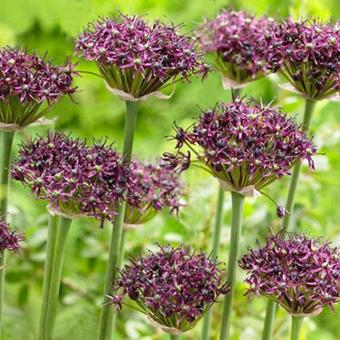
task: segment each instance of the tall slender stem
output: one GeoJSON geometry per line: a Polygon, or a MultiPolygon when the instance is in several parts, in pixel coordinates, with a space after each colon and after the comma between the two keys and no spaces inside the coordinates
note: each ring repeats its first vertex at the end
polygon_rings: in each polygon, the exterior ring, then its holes
{"type": "Polygon", "coordinates": [[[276,310],[276,304],[274,301],[270,300],[268,300],[266,310],[266,314],[263,331],[262,336],[262,340],[270,340],[272,336],[272,331],[275,318],[276,310]]]}
{"type": "MultiPolygon", "coordinates": [[[[292,231],[296,229],[290,230],[291,217],[294,209],[294,205],[298,182],[301,170],[302,163],[298,161],[293,170],[286,203],[286,208],[288,212],[283,221],[283,225],[287,230],[292,231]]],[[[269,300],[267,303],[266,313],[263,332],[262,340],[272,340],[272,333],[277,306],[273,301],[269,300]]],[[[309,131],[311,122],[312,114],[314,110],[316,102],[307,98],[305,101],[305,109],[302,126],[303,129],[308,135],[309,131]]]]}
{"type": "MultiPolygon", "coordinates": [[[[211,256],[212,258],[216,258],[218,254],[220,240],[222,223],[223,221],[223,213],[224,195],[224,191],[221,186],[219,186],[218,195],[216,214],[213,235],[213,243],[212,247],[211,256]]],[[[209,338],[210,328],[211,316],[211,312],[212,311],[208,310],[204,318],[203,323],[201,339],[204,340],[208,340],[209,338]]]]}
{"type": "Polygon", "coordinates": [[[47,323],[49,306],[50,302],[51,288],[51,278],[52,272],[55,253],[56,243],[58,232],[58,226],[59,218],[58,216],[50,215],[48,224],[48,228],[47,245],[45,265],[44,271],[43,286],[43,290],[41,311],[40,320],[39,339],[47,339],[48,335],[47,323]]]}
{"type": "Polygon", "coordinates": [[[236,276],[238,253],[239,255],[241,229],[242,227],[243,214],[244,196],[241,195],[235,192],[231,192],[232,202],[232,219],[231,232],[230,245],[228,265],[227,279],[230,284],[231,292],[224,298],[224,303],[222,321],[221,329],[220,334],[220,340],[226,340],[229,336],[231,319],[232,305],[233,300],[236,286],[236,276]]]}
{"type": "MultiPolygon", "coordinates": [[[[113,307],[109,302],[108,294],[109,296],[112,292],[112,287],[113,283],[117,277],[120,262],[122,261],[120,253],[122,252],[123,248],[122,241],[124,217],[125,214],[126,202],[117,203],[117,212],[118,214],[113,225],[113,229],[112,233],[109,253],[109,257],[107,262],[104,291],[104,301],[102,306],[99,329],[98,340],[111,340],[113,331],[113,327],[114,311],[113,307]]],[[[138,108],[138,104],[134,102],[126,102],[126,114],[124,136],[123,153],[124,163],[128,165],[131,160],[135,128],[137,119],[138,108]]]]}
{"type": "Polygon", "coordinates": [[[180,336],[178,335],[170,335],[170,340],[179,340],[180,338],[180,336]]]}
{"type": "Polygon", "coordinates": [[[291,340],[299,340],[300,338],[300,334],[302,326],[303,321],[303,317],[298,317],[292,316],[291,334],[291,340]]]}
{"type": "MultiPolygon", "coordinates": [[[[302,165],[300,161],[298,161],[293,170],[293,174],[292,175],[289,189],[286,204],[286,208],[289,213],[285,217],[283,221],[283,226],[290,230],[290,223],[294,208],[295,196],[296,196],[297,186],[301,170],[301,165],[302,165]]],[[[305,109],[303,121],[302,126],[303,130],[308,134],[310,127],[311,120],[312,116],[315,106],[316,102],[307,98],[305,101],[305,109]]]]}
{"type": "Polygon", "coordinates": [[[72,220],[64,217],[51,217],[49,223],[48,230],[47,253],[44,278],[43,291],[43,299],[42,303],[39,336],[39,340],[51,340],[52,336],[58,303],[59,294],[64,258],[64,252],[67,238],[72,220]]]}
{"type": "MultiPolygon", "coordinates": [[[[8,193],[9,189],[9,179],[10,165],[12,145],[13,143],[14,132],[10,132],[0,131],[1,135],[0,174],[0,219],[6,222],[7,218],[8,193]]],[[[6,275],[6,254],[4,251],[0,256],[0,338],[2,338],[3,307],[4,299],[5,273],[6,275]]]]}

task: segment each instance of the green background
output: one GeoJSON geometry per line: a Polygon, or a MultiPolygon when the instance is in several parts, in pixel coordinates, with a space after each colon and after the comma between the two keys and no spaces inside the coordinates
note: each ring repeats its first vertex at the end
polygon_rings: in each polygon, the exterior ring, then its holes
{"type": "MultiPolygon", "coordinates": [[[[189,32],[206,16],[214,16],[222,6],[232,5],[261,15],[266,14],[273,16],[315,17],[335,20],[340,13],[339,2],[335,0],[276,1],[272,0],[240,1],[200,0],[56,0],[0,0],[0,45],[24,46],[41,54],[46,53],[56,63],[62,63],[67,56],[79,61],[72,53],[73,40],[86,24],[100,16],[111,16],[120,11],[130,14],[147,15],[147,20],[158,19],[185,24],[184,31],[189,32]]],[[[95,340],[101,302],[106,258],[108,253],[110,224],[101,231],[95,221],[84,219],[74,222],[68,242],[55,339],[80,340],[95,340]]],[[[40,307],[41,286],[48,217],[44,202],[35,201],[28,189],[13,182],[10,197],[11,219],[15,227],[27,235],[20,256],[9,256],[6,292],[5,325],[5,340],[34,339],[40,307]]],[[[305,167],[301,177],[294,220],[298,228],[309,235],[325,237],[340,245],[340,215],[340,116],[338,104],[322,100],[317,104],[312,124],[312,133],[321,153],[315,158],[316,169],[313,173],[305,167]]],[[[143,160],[156,160],[165,150],[172,150],[174,145],[164,137],[172,134],[173,121],[188,127],[192,118],[197,116],[202,108],[212,106],[218,101],[230,101],[230,93],[222,89],[219,75],[212,73],[205,82],[194,78],[191,83],[178,84],[172,100],[164,101],[153,99],[141,104],[135,143],[135,153],[143,160]]],[[[200,171],[190,170],[185,175],[187,186],[187,206],[177,218],[162,214],[137,230],[128,233],[126,252],[129,257],[148,247],[154,247],[154,242],[177,244],[184,243],[209,251],[209,239],[215,211],[217,188],[216,181],[200,171]]],[[[74,96],[76,105],[67,98],[53,108],[49,116],[58,117],[56,128],[89,139],[106,136],[120,147],[124,122],[124,104],[109,93],[99,78],[87,74],[76,80],[79,92],[74,96]]],[[[260,339],[266,301],[260,298],[250,301],[244,296],[245,286],[240,282],[244,273],[240,272],[232,324],[233,339],[260,339]]],[[[270,226],[275,230],[279,230],[280,222],[275,215],[275,207],[265,196],[254,200],[248,199],[245,208],[245,218],[242,236],[242,254],[250,246],[255,246],[256,239],[262,240],[270,226]]],[[[303,108],[303,99],[276,87],[281,80],[276,76],[250,84],[244,92],[266,103],[273,101],[300,121],[303,108]]],[[[119,334],[114,339],[163,339],[168,338],[150,327],[143,316],[126,308],[117,318],[119,334]]],[[[305,320],[302,332],[303,339],[316,340],[336,340],[340,330],[335,313],[327,309],[319,316],[305,320]]],[[[226,194],[225,213],[220,254],[223,261],[227,259],[230,224],[230,196],[226,194]]],[[[279,203],[284,203],[288,187],[288,179],[283,179],[266,188],[266,192],[279,203]]],[[[290,322],[286,313],[280,309],[275,327],[275,339],[288,339],[290,322]]],[[[48,127],[26,129],[17,134],[15,152],[21,139],[26,139],[38,132],[45,133],[48,127]]],[[[216,339],[221,312],[218,304],[214,309],[213,335],[216,339]]],[[[97,72],[94,65],[80,60],[77,69],[97,72]]],[[[201,325],[182,337],[198,340],[201,325]]]]}

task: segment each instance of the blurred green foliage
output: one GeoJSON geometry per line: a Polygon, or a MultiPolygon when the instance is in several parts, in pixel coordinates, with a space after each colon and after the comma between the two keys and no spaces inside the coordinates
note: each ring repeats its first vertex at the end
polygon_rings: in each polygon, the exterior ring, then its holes
{"type": "MultiPolygon", "coordinates": [[[[58,0],[0,0],[0,45],[20,45],[43,54],[48,50],[48,57],[59,64],[67,57],[79,62],[76,69],[96,72],[95,66],[72,56],[73,40],[86,24],[100,16],[112,16],[119,10],[125,13],[145,15],[151,20],[157,18],[178,23],[185,22],[184,31],[190,32],[205,16],[214,16],[223,6],[232,6],[261,14],[267,13],[273,16],[315,17],[334,20],[340,14],[340,2],[336,0],[259,0],[255,1],[189,0],[58,0]]],[[[93,340],[96,333],[111,226],[107,224],[102,231],[95,221],[83,219],[74,222],[68,242],[55,339],[66,340],[93,340]]],[[[11,218],[14,225],[26,234],[26,241],[19,257],[9,256],[6,293],[5,324],[5,340],[34,339],[40,306],[41,288],[47,229],[47,215],[44,202],[35,201],[29,191],[12,182],[10,201],[11,218]]],[[[317,103],[312,126],[312,134],[321,151],[316,160],[316,170],[312,173],[305,168],[300,183],[294,220],[299,229],[310,235],[329,238],[336,244],[340,244],[340,210],[337,205],[340,200],[340,117],[338,104],[326,101],[317,103]]],[[[191,170],[185,175],[187,183],[187,206],[177,219],[164,213],[137,230],[128,232],[126,256],[133,256],[156,242],[177,244],[184,243],[209,251],[209,241],[216,203],[217,183],[199,170],[191,170]]],[[[192,118],[199,114],[200,109],[214,105],[217,101],[230,100],[229,92],[223,91],[218,74],[211,74],[205,82],[195,79],[190,83],[179,84],[172,99],[168,101],[150,100],[140,106],[135,146],[135,152],[141,159],[155,159],[166,150],[171,150],[174,145],[164,137],[171,134],[173,121],[188,127],[192,118]]],[[[107,92],[100,78],[85,74],[76,81],[79,91],[75,97],[76,105],[66,98],[52,110],[50,117],[57,116],[56,129],[70,131],[75,135],[91,139],[106,136],[120,147],[124,122],[124,104],[107,92]]],[[[241,282],[243,273],[240,272],[232,329],[233,339],[260,339],[265,307],[264,299],[256,299],[249,303],[243,295],[245,287],[241,282]]],[[[275,230],[279,230],[280,222],[275,215],[275,206],[263,196],[254,201],[249,199],[246,205],[242,244],[242,251],[255,244],[256,239],[262,240],[270,226],[275,230]]],[[[246,88],[245,93],[266,102],[273,101],[300,120],[304,102],[295,95],[278,89],[277,85],[280,81],[276,75],[253,83],[246,88]]],[[[167,339],[164,335],[149,326],[143,316],[126,309],[117,318],[118,335],[114,339],[167,339]]],[[[337,340],[340,330],[334,312],[326,310],[319,316],[306,321],[303,327],[303,339],[316,340],[337,340]]],[[[230,202],[227,194],[220,258],[225,261],[227,257],[230,217],[230,202]]],[[[284,310],[279,310],[274,339],[288,339],[289,321],[284,310]]],[[[278,203],[284,203],[288,187],[288,179],[283,179],[266,190],[278,203]]],[[[47,127],[27,129],[16,135],[16,144],[34,134],[46,132],[47,127]]],[[[220,306],[216,306],[214,312],[213,339],[217,338],[220,306]]],[[[199,326],[182,338],[198,339],[200,330],[199,326]]]]}

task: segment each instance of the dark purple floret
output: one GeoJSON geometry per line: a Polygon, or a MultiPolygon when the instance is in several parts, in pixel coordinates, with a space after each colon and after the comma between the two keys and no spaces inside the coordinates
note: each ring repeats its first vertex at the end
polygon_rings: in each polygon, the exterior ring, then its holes
{"type": "MultiPolygon", "coordinates": [[[[196,123],[187,130],[176,126],[177,135],[174,137],[177,142],[176,148],[180,151],[185,147],[191,149],[191,154],[196,156],[196,160],[191,161],[192,164],[202,166],[226,186],[226,190],[239,191],[243,189],[252,187],[258,190],[284,175],[290,174],[290,169],[298,160],[307,159],[310,167],[314,167],[312,157],[316,151],[315,147],[302,130],[297,126],[295,122],[278,109],[269,106],[263,107],[251,101],[237,100],[229,104],[225,103],[219,104],[215,108],[203,112],[196,123]]],[[[187,164],[190,160],[181,152],[178,158],[172,158],[166,155],[165,159],[169,164],[169,168],[178,167],[183,163],[187,164]]]]}
{"type": "Polygon", "coordinates": [[[52,64],[34,54],[28,54],[23,50],[8,47],[0,49],[0,124],[9,124],[21,127],[27,126],[47,113],[49,107],[64,95],[70,95],[74,93],[76,89],[72,86],[73,74],[74,76],[73,66],[69,63],[60,67],[52,66],[52,64]],[[42,104],[46,103],[47,107],[42,104]]]}
{"type": "Polygon", "coordinates": [[[22,235],[17,233],[13,230],[11,228],[9,224],[5,222],[0,220],[0,256],[2,256],[2,253],[6,250],[14,252],[18,252],[20,247],[20,243],[23,239],[22,235]]]}
{"type": "Polygon", "coordinates": [[[268,47],[272,38],[272,32],[276,24],[272,18],[266,17],[257,18],[243,11],[231,11],[223,10],[216,18],[205,22],[199,27],[197,35],[205,53],[211,52],[215,54],[215,64],[217,69],[226,77],[240,84],[259,78],[268,73],[271,68],[265,58],[267,53],[268,47]]]}
{"type": "Polygon", "coordinates": [[[243,256],[239,262],[240,267],[247,271],[246,281],[250,286],[247,294],[254,295],[263,295],[277,302],[291,314],[298,316],[309,315],[315,315],[321,312],[325,306],[331,307],[339,300],[340,292],[340,249],[337,247],[331,247],[330,243],[312,239],[302,235],[296,235],[290,236],[288,240],[283,239],[280,233],[276,235],[268,237],[265,246],[256,250],[251,249],[247,254],[243,256]]]}
{"type": "Polygon", "coordinates": [[[286,208],[282,206],[278,206],[276,212],[277,212],[277,216],[280,218],[283,218],[284,217],[289,213],[286,208]]]}
{"type": "Polygon", "coordinates": [[[122,298],[126,296],[135,301],[145,314],[167,332],[183,332],[192,328],[209,308],[217,301],[220,296],[229,293],[229,285],[222,282],[220,264],[208,258],[206,254],[198,252],[192,252],[186,248],[174,248],[167,246],[161,247],[158,252],[148,254],[132,260],[130,264],[126,265],[114,286],[117,293],[112,301],[119,307],[122,302],[122,298]]]}
{"type": "Polygon", "coordinates": [[[338,21],[335,25],[329,24],[323,24],[315,20],[311,21],[295,22],[291,19],[287,19],[277,26],[273,36],[272,44],[267,57],[268,62],[272,65],[272,70],[276,71],[280,69],[285,78],[294,86],[296,90],[303,94],[308,98],[317,100],[329,97],[335,94],[339,95],[340,87],[340,27],[338,21]]]}
{"type": "Polygon", "coordinates": [[[123,165],[122,159],[115,149],[105,143],[96,142],[93,146],[88,146],[82,141],[78,139],[73,139],[63,133],[49,133],[48,136],[38,138],[21,146],[18,158],[12,167],[12,177],[17,180],[29,186],[38,199],[48,200],[51,208],[70,215],[85,215],[94,217],[103,221],[104,219],[113,220],[116,214],[116,202],[125,197],[129,174],[129,169],[123,165]]]}
{"type": "Polygon", "coordinates": [[[120,14],[113,19],[106,18],[92,23],[76,41],[76,49],[85,59],[97,62],[100,72],[109,86],[113,89],[117,89],[138,98],[160,90],[167,84],[173,82],[177,79],[188,79],[190,75],[199,73],[204,74],[208,71],[201,54],[197,51],[197,47],[190,37],[180,33],[180,27],[172,24],[165,24],[159,21],[149,24],[139,17],[120,14]]]}
{"type": "Polygon", "coordinates": [[[160,210],[167,208],[173,213],[177,214],[179,210],[183,205],[181,198],[183,194],[183,184],[180,180],[180,175],[179,171],[170,170],[162,165],[162,163],[156,164],[144,164],[134,159],[131,165],[131,173],[129,179],[129,185],[127,193],[127,203],[125,218],[125,223],[130,224],[141,224],[146,222],[155,216],[160,210]]]}

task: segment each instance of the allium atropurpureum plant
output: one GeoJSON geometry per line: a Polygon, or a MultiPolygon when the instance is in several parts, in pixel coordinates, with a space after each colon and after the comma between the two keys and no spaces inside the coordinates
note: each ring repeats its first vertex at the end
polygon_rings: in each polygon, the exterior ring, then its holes
{"type": "Polygon", "coordinates": [[[333,307],[340,297],[340,249],[336,247],[331,247],[330,243],[300,235],[290,235],[287,239],[283,239],[283,233],[281,232],[275,235],[268,237],[264,246],[257,249],[252,249],[240,259],[239,264],[241,268],[247,271],[246,282],[250,286],[247,294],[251,296],[258,296],[262,295],[282,306],[292,317],[292,329],[291,340],[298,340],[303,317],[313,316],[319,314],[325,306],[333,307]]]}
{"type": "Polygon", "coordinates": [[[120,309],[124,303],[129,306],[128,299],[133,303],[132,307],[144,313],[153,325],[160,328],[174,338],[178,335],[193,328],[205,313],[219,298],[229,292],[229,285],[223,281],[220,263],[201,252],[191,250],[183,247],[175,248],[168,246],[161,246],[158,251],[148,253],[130,261],[123,269],[118,279],[113,283],[115,294],[111,298],[111,302],[120,309]]]}
{"type": "Polygon", "coordinates": [[[328,98],[336,95],[339,99],[340,83],[340,28],[339,23],[333,24],[324,24],[314,19],[304,21],[296,22],[291,19],[287,19],[276,26],[273,34],[273,38],[270,48],[266,57],[268,62],[271,66],[273,72],[279,71],[300,94],[311,100],[318,100],[328,98]]]}
{"type": "Polygon", "coordinates": [[[89,216],[97,218],[103,223],[104,219],[114,220],[117,214],[117,201],[123,199],[128,177],[128,169],[123,164],[122,157],[109,145],[104,142],[98,142],[91,146],[87,146],[84,142],[60,133],[50,133],[45,137],[40,137],[30,142],[23,144],[19,152],[19,156],[13,167],[12,177],[30,187],[38,199],[44,199],[50,203],[49,208],[51,215],[48,229],[47,254],[45,269],[39,336],[40,340],[51,340],[58,301],[58,297],[61,279],[64,251],[68,233],[72,219],[78,216],[89,216]]]}
{"type": "Polygon", "coordinates": [[[184,186],[180,179],[180,171],[174,171],[165,166],[160,162],[157,164],[145,163],[135,160],[133,160],[130,166],[129,184],[127,190],[127,204],[124,221],[125,225],[137,225],[142,224],[150,220],[160,211],[166,208],[172,213],[177,214],[179,210],[184,204],[182,197],[184,194],[184,186]]]}
{"type": "Polygon", "coordinates": [[[278,109],[267,106],[261,106],[253,102],[238,99],[229,104],[223,103],[210,110],[203,112],[196,123],[186,130],[180,127],[176,127],[176,135],[178,154],[173,156],[166,155],[165,160],[169,162],[169,167],[182,167],[187,168],[190,164],[203,168],[218,179],[224,190],[231,191],[232,199],[232,220],[228,272],[228,280],[231,284],[231,294],[226,297],[225,301],[220,339],[226,339],[229,333],[230,325],[231,308],[236,280],[236,268],[242,222],[244,196],[255,196],[266,186],[285,175],[289,175],[291,167],[301,159],[307,159],[310,167],[314,167],[312,157],[317,149],[295,122],[278,109]],[[184,147],[190,150],[187,156],[183,151],[184,147]],[[190,160],[191,155],[196,159],[190,160]]]}
{"type": "MultiPolygon", "coordinates": [[[[86,59],[96,63],[108,89],[126,102],[126,113],[123,154],[124,160],[127,165],[131,160],[133,141],[138,109],[138,101],[145,100],[152,96],[163,99],[170,98],[161,92],[166,86],[171,85],[180,80],[188,80],[191,75],[196,74],[206,75],[207,67],[204,63],[202,54],[197,50],[197,46],[190,37],[180,32],[180,27],[173,24],[165,24],[159,21],[149,24],[138,16],[127,16],[119,13],[114,19],[104,18],[93,23],[77,38],[75,50],[86,59]]],[[[116,255],[114,249],[125,249],[122,238],[123,232],[123,223],[126,205],[123,201],[119,208],[112,235],[104,291],[104,297],[111,293],[112,264],[116,255]]],[[[112,331],[113,309],[105,302],[102,308],[98,339],[110,338],[112,331]]]]}
{"type": "MultiPolygon", "coordinates": [[[[23,239],[23,236],[11,228],[9,224],[5,222],[0,220],[0,257],[3,256],[4,251],[7,250],[16,253],[18,252],[20,247],[20,243],[23,239]]],[[[4,269],[4,267],[0,267],[0,271],[4,269]]]]}
{"type": "MultiPolygon", "coordinates": [[[[7,47],[0,49],[0,132],[1,136],[0,165],[0,216],[7,217],[8,186],[8,182],[12,144],[15,131],[24,127],[36,121],[47,113],[52,104],[56,103],[64,94],[71,95],[76,90],[72,85],[72,80],[74,73],[71,63],[60,67],[53,66],[48,62],[34,54],[27,54],[24,50],[7,47]]],[[[3,286],[5,273],[3,270],[0,274],[0,333],[1,335],[3,286]]],[[[0,258],[0,267],[5,265],[5,255],[0,258]]]]}
{"type": "MultiPolygon", "coordinates": [[[[330,24],[324,24],[314,19],[296,22],[291,19],[286,19],[274,28],[273,39],[267,54],[267,59],[272,68],[272,72],[279,71],[290,82],[281,86],[291,91],[297,92],[305,99],[305,108],[302,126],[304,130],[308,133],[311,124],[312,116],[317,100],[329,98],[339,99],[340,81],[340,27],[338,22],[334,25],[330,24]]],[[[283,221],[283,226],[289,230],[293,230],[290,225],[301,168],[301,162],[297,162],[294,168],[289,189],[285,208],[289,212],[285,217],[283,221]]],[[[273,302],[269,300],[267,308],[267,314],[264,333],[272,334],[271,330],[274,317],[274,313],[275,307],[273,302]]]]}
{"type": "Polygon", "coordinates": [[[215,67],[222,75],[222,81],[225,88],[241,88],[247,83],[262,77],[270,72],[271,66],[266,59],[266,54],[272,38],[272,32],[276,24],[272,18],[268,17],[257,18],[246,12],[242,11],[231,11],[223,10],[215,19],[207,20],[197,28],[197,37],[205,53],[214,55],[214,63],[215,67]]]}
{"type": "Polygon", "coordinates": [[[36,121],[47,113],[52,105],[59,100],[65,95],[71,95],[76,91],[71,82],[75,73],[72,66],[69,62],[63,66],[54,66],[49,62],[42,58],[34,54],[29,54],[25,51],[20,49],[5,47],[0,50],[0,130],[10,131],[14,131],[24,127],[36,121]]]}
{"type": "Polygon", "coordinates": [[[139,100],[144,99],[151,94],[156,94],[161,97],[160,91],[166,86],[182,79],[187,80],[193,74],[203,74],[207,73],[207,67],[204,63],[202,56],[192,38],[180,32],[180,25],[166,24],[159,21],[149,24],[143,18],[136,16],[128,16],[121,14],[112,19],[104,18],[91,24],[78,38],[76,42],[76,51],[86,59],[97,63],[100,72],[109,88],[116,94],[122,96],[124,100],[139,100]]]}

